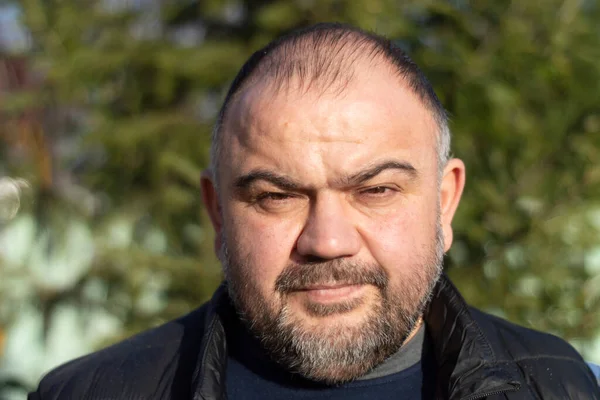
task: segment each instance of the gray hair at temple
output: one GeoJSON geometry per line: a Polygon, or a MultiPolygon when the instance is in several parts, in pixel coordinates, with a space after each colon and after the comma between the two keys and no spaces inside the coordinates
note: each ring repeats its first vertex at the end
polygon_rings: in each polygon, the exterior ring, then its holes
{"type": "Polygon", "coordinates": [[[323,23],[294,31],[275,40],[253,54],[241,68],[231,85],[218,115],[212,135],[210,170],[214,183],[218,187],[218,174],[222,148],[222,127],[230,104],[242,90],[260,79],[269,83],[276,91],[288,88],[292,80],[299,82],[300,90],[317,90],[342,93],[352,79],[355,71],[353,65],[358,61],[367,59],[375,65],[382,62],[388,63],[402,80],[432,114],[438,127],[437,143],[439,179],[450,156],[451,135],[446,112],[425,75],[406,53],[391,41],[383,37],[348,25],[336,23],[323,23]]]}

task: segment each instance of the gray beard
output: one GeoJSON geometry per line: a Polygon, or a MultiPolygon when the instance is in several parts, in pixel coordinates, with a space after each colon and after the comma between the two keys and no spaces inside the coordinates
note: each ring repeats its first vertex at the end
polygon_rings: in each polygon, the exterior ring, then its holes
{"type": "MultiPolygon", "coordinates": [[[[440,224],[438,224],[434,244],[426,253],[417,267],[415,275],[404,279],[402,286],[392,285],[383,267],[375,263],[370,264],[338,259],[317,263],[289,264],[278,277],[274,288],[281,298],[280,305],[259,296],[252,271],[243,261],[230,253],[224,236],[220,256],[228,285],[229,294],[241,319],[249,330],[261,343],[268,355],[276,362],[288,370],[309,379],[329,384],[339,384],[359,378],[397,352],[414,329],[430,300],[433,291],[442,273],[444,249],[443,236],[440,224]],[[370,284],[378,289],[377,296],[361,323],[351,326],[344,324],[329,327],[326,331],[306,328],[301,320],[293,315],[287,301],[287,295],[306,285],[333,281],[349,284],[370,284]]],[[[305,310],[308,314],[318,317],[344,313],[361,306],[364,300],[360,298],[345,302],[329,305],[318,303],[306,303],[305,310]]]]}

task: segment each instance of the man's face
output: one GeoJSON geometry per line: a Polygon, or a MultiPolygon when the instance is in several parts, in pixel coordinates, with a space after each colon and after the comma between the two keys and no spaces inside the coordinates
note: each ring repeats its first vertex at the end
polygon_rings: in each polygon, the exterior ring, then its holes
{"type": "Polygon", "coordinates": [[[462,171],[445,172],[440,191],[436,147],[436,126],[427,108],[385,68],[372,68],[357,74],[342,93],[332,94],[291,89],[276,93],[268,85],[258,84],[246,89],[231,105],[223,130],[219,195],[208,180],[203,181],[204,197],[217,232],[219,251],[236,308],[276,361],[310,378],[327,382],[344,382],[364,374],[398,349],[418,322],[431,290],[440,273],[443,253],[451,241],[450,221],[458,199],[446,189],[454,182],[462,189],[462,171]]]}

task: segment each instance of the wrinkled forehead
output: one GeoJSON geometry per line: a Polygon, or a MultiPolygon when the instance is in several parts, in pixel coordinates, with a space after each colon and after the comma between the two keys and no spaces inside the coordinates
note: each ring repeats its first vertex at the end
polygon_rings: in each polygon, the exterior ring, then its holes
{"type": "MultiPolygon", "coordinates": [[[[366,60],[354,66],[355,72],[340,76],[337,81],[321,80],[308,80],[304,77],[296,75],[289,77],[284,84],[266,75],[260,76],[247,86],[242,89],[232,101],[225,121],[234,124],[226,124],[226,129],[239,126],[246,127],[249,122],[259,122],[298,119],[317,114],[324,117],[347,113],[356,112],[355,118],[360,116],[360,110],[374,126],[379,123],[386,124],[404,123],[405,127],[421,128],[422,134],[437,133],[437,124],[431,112],[403,79],[387,63],[379,64],[366,60]]],[[[230,129],[229,133],[240,134],[246,130],[230,129]]]]}
{"type": "Polygon", "coordinates": [[[284,88],[273,86],[268,80],[256,82],[243,89],[231,104],[222,129],[222,158],[229,167],[235,167],[244,161],[242,154],[247,157],[256,152],[266,152],[287,151],[287,157],[302,157],[307,155],[292,153],[293,148],[301,143],[313,143],[313,147],[304,147],[304,149],[325,149],[329,152],[346,151],[373,157],[383,152],[408,151],[427,153],[435,154],[437,131],[437,126],[430,112],[416,95],[395,75],[384,69],[376,68],[356,75],[342,88],[329,91],[307,89],[305,82],[293,81],[284,88]]]}

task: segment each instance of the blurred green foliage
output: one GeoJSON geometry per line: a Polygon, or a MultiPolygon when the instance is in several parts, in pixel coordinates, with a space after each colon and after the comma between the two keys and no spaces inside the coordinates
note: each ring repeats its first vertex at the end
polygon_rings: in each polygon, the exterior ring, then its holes
{"type": "MultiPolygon", "coordinates": [[[[22,192],[21,210],[13,220],[2,223],[6,232],[27,232],[25,218],[35,221],[29,239],[4,238],[13,247],[41,246],[44,231],[52,238],[40,251],[44,255],[36,268],[27,251],[10,259],[0,251],[0,273],[13,278],[0,291],[0,310],[0,327],[8,327],[28,304],[41,313],[43,332],[52,329],[52,311],[67,304],[83,312],[101,310],[119,321],[119,327],[94,344],[94,348],[184,313],[207,299],[220,280],[220,269],[212,251],[212,233],[199,201],[199,173],[207,165],[210,129],[228,85],[246,58],[256,49],[289,29],[321,21],[345,21],[393,38],[425,71],[452,117],[453,153],[464,160],[468,169],[468,183],[455,223],[455,243],[447,258],[448,271],[470,303],[521,324],[563,336],[582,348],[600,333],[600,4],[592,1],[564,0],[529,2],[502,0],[453,1],[339,0],[209,0],[201,2],[164,1],[26,0],[18,1],[30,36],[30,47],[25,55],[35,76],[28,85],[5,96],[0,104],[2,137],[0,167],[2,175],[27,179],[31,188],[22,192]],[[74,259],[66,249],[71,226],[83,226],[89,233],[90,262],[74,269],[82,272],[61,285],[49,283],[46,260],[74,259]],[[16,283],[29,287],[27,296],[10,292],[16,283]]],[[[585,353],[599,362],[600,354],[585,353]]]]}

